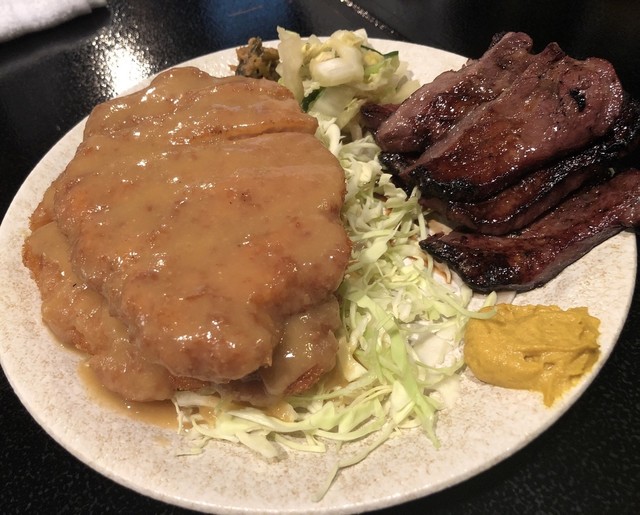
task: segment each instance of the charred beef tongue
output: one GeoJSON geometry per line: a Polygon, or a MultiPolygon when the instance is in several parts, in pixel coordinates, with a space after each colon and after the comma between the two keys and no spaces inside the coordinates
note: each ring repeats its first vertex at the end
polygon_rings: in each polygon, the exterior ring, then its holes
{"type": "Polygon", "coordinates": [[[532,46],[532,39],[527,34],[510,32],[505,34],[491,46],[479,60],[469,61],[461,70],[444,72],[429,83],[422,86],[398,107],[392,111],[384,121],[379,118],[375,120],[377,127],[372,122],[372,113],[376,112],[373,106],[365,106],[363,112],[371,128],[375,130],[376,141],[384,152],[410,152],[423,151],[426,145],[433,143],[449,131],[454,124],[479,105],[495,98],[528,66],[533,56],[529,53],[532,46]]]}
{"type": "Polygon", "coordinates": [[[530,224],[541,215],[555,206],[570,194],[585,184],[597,182],[609,177],[610,173],[608,167],[635,149],[640,138],[640,103],[628,97],[625,101],[620,115],[606,136],[584,150],[533,172],[514,185],[505,189],[487,200],[475,203],[448,201],[434,197],[422,197],[421,202],[423,206],[438,213],[450,221],[452,226],[461,226],[484,234],[501,235],[518,230],[530,224]]]}
{"type": "Polygon", "coordinates": [[[437,259],[447,262],[473,290],[484,292],[503,290],[525,291],[541,286],[600,243],[626,228],[640,227],[640,169],[628,169],[617,174],[609,181],[581,190],[520,233],[506,236],[491,236],[454,231],[446,235],[436,234],[420,242],[420,246],[437,259]]]}
{"type": "Polygon", "coordinates": [[[504,235],[524,227],[561,201],[569,194],[587,182],[605,179],[610,173],[606,166],[594,165],[570,169],[573,161],[563,162],[556,166],[540,169],[525,178],[515,185],[504,190],[488,200],[476,203],[451,202],[435,197],[422,197],[420,201],[422,206],[441,215],[454,227],[463,228],[486,235],[504,235]]]}
{"type": "Polygon", "coordinates": [[[360,107],[360,125],[366,130],[370,131],[371,133],[375,133],[382,123],[392,115],[398,108],[400,104],[377,104],[369,102],[360,107]]]}
{"type": "Polygon", "coordinates": [[[525,71],[496,99],[482,105],[461,120],[447,135],[428,148],[412,166],[401,173],[403,177],[409,176],[425,194],[458,201],[479,201],[487,198],[516,182],[526,174],[564,156],[582,149],[607,133],[619,115],[623,104],[624,92],[613,67],[609,62],[594,57],[581,61],[566,56],[558,60],[559,50],[556,45],[550,44],[525,71]]]}

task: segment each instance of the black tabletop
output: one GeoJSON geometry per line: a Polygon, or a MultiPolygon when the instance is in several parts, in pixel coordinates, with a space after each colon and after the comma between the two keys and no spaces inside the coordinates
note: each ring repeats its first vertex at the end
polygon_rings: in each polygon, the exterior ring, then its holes
{"type": "MultiPolygon", "coordinates": [[[[0,174],[2,179],[0,217],[4,214],[21,183],[46,152],[96,104],[111,97],[150,74],[193,57],[245,43],[251,35],[274,40],[278,25],[303,34],[328,34],[337,29],[366,28],[370,37],[394,38],[429,45],[473,57],[479,56],[497,31],[516,30],[528,32],[539,46],[555,40],[573,57],[600,56],[612,61],[627,91],[640,98],[640,4],[634,0],[542,1],[366,0],[192,0],[112,0],[103,8],[58,26],[0,44],[0,174]],[[122,67],[122,55],[136,66],[122,67]]],[[[640,509],[640,295],[637,285],[629,317],[611,357],[589,389],[557,423],[523,449],[486,472],[442,492],[383,512],[390,513],[403,509],[427,513],[637,513],[640,509]]],[[[182,513],[186,511],[135,493],[103,477],[75,459],[49,437],[27,413],[2,374],[0,381],[1,408],[0,413],[0,512],[9,513],[182,513]]]]}

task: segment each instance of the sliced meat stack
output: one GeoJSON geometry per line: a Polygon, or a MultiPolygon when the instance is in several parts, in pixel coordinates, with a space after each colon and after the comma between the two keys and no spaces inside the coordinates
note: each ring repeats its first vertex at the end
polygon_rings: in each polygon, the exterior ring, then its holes
{"type": "Polygon", "coordinates": [[[525,291],[542,285],[601,242],[627,228],[637,227],[640,223],[640,170],[630,169],[616,174],[611,180],[583,189],[517,234],[494,236],[456,231],[445,235],[441,233],[430,237],[420,243],[422,248],[436,257],[449,263],[471,287],[478,291],[489,292],[499,287],[519,291],[525,291]]]}
{"type": "MultiPolygon", "coordinates": [[[[532,53],[532,38],[520,32],[497,36],[481,59],[469,61],[461,70],[446,72],[422,87],[401,105],[363,106],[362,121],[373,133],[381,149],[380,160],[406,191],[419,187],[423,206],[443,216],[456,228],[450,236],[434,235],[422,243],[423,248],[449,263],[471,287],[483,291],[498,289],[526,290],[539,286],[611,234],[638,224],[635,214],[617,212],[616,222],[590,223],[587,218],[609,207],[603,205],[587,210],[583,206],[569,217],[562,202],[573,202],[574,210],[584,196],[591,202],[613,202],[635,210],[635,204],[623,196],[629,194],[606,183],[616,173],[609,168],[633,150],[640,138],[640,104],[625,93],[610,62],[596,58],[577,60],[566,55],[554,42],[538,53],[532,53]],[[544,243],[557,246],[541,262],[526,248],[544,243]],[[583,231],[559,243],[553,239],[564,231],[583,231]],[[614,188],[610,194],[596,195],[598,188],[614,188]],[[515,267],[520,271],[530,266],[531,270],[521,276],[508,268],[515,267]],[[601,237],[590,234],[598,226],[601,237]],[[499,259],[495,253],[495,245],[501,246],[499,259]]],[[[636,180],[636,171],[625,174],[627,182],[636,180]]]]}

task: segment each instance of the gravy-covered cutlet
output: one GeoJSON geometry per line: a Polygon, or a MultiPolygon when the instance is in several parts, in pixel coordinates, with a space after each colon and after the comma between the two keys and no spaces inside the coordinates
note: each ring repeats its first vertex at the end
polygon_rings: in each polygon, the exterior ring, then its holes
{"type": "Polygon", "coordinates": [[[343,172],[337,160],[314,136],[316,120],[302,112],[287,89],[268,81],[237,77],[216,79],[194,68],[178,68],[161,74],[145,90],[97,106],[87,121],[84,139],[71,163],[54,183],[33,218],[33,233],[25,242],[24,257],[41,290],[46,313],[45,320],[63,340],[95,355],[89,362],[107,387],[137,401],[168,397],[179,385],[226,384],[226,392],[238,381],[252,383],[252,390],[274,398],[303,384],[306,389],[334,365],[340,321],[334,293],[342,279],[351,248],[339,217],[345,189],[343,172]],[[59,271],[67,267],[74,273],[73,284],[104,312],[87,324],[90,313],[75,309],[63,289],[70,287],[59,271]],[[138,385],[129,376],[137,370],[153,384],[138,385]]]}

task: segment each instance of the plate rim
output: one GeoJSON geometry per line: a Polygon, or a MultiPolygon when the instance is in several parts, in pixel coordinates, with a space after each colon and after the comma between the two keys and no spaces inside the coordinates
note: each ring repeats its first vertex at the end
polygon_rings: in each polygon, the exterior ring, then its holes
{"type": "MultiPolygon", "coordinates": [[[[61,446],[92,469],[129,489],[164,502],[192,509],[222,513],[262,513],[266,510],[258,505],[254,508],[211,503],[196,499],[178,498],[133,482],[123,477],[109,467],[97,461],[95,455],[69,443],[66,432],[56,425],[52,426],[49,419],[33,406],[16,375],[7,369],[7,349],[3,340],[0,344],[0,363],[13,390],[34,420],[61,446]]],[[[552,425],[576,402],[595,379],[608,359],[624,326],[624,321],[614,331],[614,341],[606,354],[601,357],[594,369],[555,409],[556,415],[550,418],[519,445],[511,447],[507,452],[495,457],[494,461],[482,463],[466,474],[460,474],[453,480],[444,480],[436,489],[416,488],[370,501],[354,502],[347,504],[317,504],[311,513],[346,513],[355,510],[383,508],[432,494],[445,488],[464,481],[488,469],[510,456],[533,440],[552,425]]],[[[16,216],[15,212],[24,208],[25,203],[33,202],[37,194],[33,189],[34,178],[46,172],[50,162],[57,157],[57,153],[65,153],[75,137],[81,134],[86,117],[64,135],[43,157],[24,181],[6,212],[0,227],[0,243],[5,243],[9,230],[5,224],[16,216]]],[[[370,43],[376,46],[391,44],[400,47],[401,58],[406,49],[420,53],[427,51],[443,59],[464,60],[464,57],[436,48],[410,43],[369,38],[370,43]]],[[[191,59],[175,66],[196,65],[207,60],[222,59],[236,49],[229,48],[191,59]]],[[[633,279],[637,271],[637,251],[635,237],[631,232],[614,237],[620,240],[633,240],[633,265],[633,279]]],[[[630,293],[626,292],[623,321],[626,320],[632,301],[635,284],[633,280],[630,289],[630,293]]],[[[0,301],[4,313],[8,308],[7,300],[4,296],[0,301]]],[[[282,511],[278,509],[273,513],[298,513],[294,510],[282,511]]],[[[310,513],[309,508],[305,506],[303,513],[310,513]]],[[[632,248],[628,241],[625,246],[632,248]]],[[[23,277],[28,271],[22,270],[23,277]]],[[[73,353],[65,349],[64,353],[73,353]]]]}

